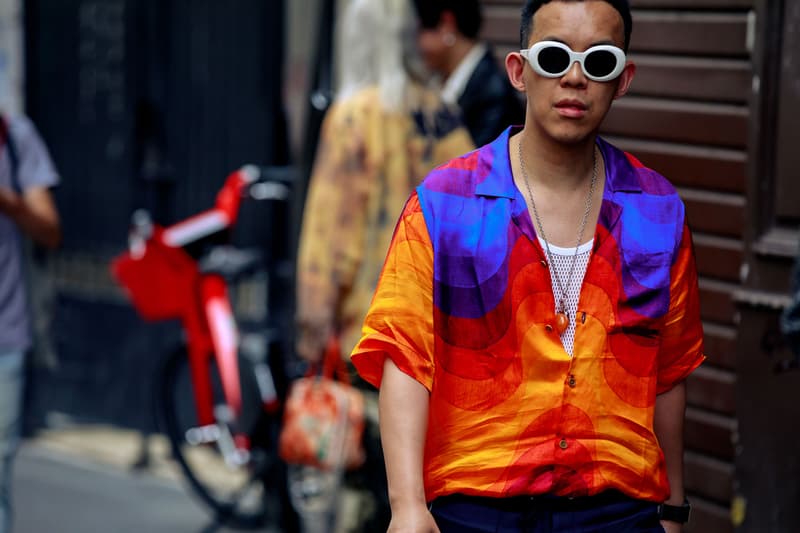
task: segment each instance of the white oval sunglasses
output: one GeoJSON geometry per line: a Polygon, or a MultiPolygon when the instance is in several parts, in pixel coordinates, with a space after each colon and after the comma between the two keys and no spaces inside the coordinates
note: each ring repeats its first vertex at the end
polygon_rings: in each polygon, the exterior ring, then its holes
{"type": "Polygon", "coordinates": [[[541,41],[536,43],[528,49],[520,50],[520,54],[528,61],[535,72],[543,77],[552,78],[560,77],[566,74],[574,62],[578,62],[583,72],[588,79],[598,82],[605,82],[617,78],[625,68],[626,60],[626,53],[618,47],[611,45],[599,45],[593,46],[583,52],[576,52],[563,43],[556,41],[541,41]]]}

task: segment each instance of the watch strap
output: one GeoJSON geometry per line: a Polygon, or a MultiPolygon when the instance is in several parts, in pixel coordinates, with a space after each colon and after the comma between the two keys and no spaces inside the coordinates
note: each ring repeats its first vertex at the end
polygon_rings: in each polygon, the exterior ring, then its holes
{"type": "Polygon", "coordinates": [[[680,523],[686,523],[689,519],[691,507],[687,499],[685,499],[683,504],[679,506],[676,506],[663,503],[658,506],[658,515],[661,520],[670,521],[680,523]]]}

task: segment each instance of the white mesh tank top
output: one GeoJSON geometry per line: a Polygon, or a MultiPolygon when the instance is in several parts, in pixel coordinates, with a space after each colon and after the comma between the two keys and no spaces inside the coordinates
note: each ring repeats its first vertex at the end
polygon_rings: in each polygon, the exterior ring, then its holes
{"type": "MultiPolygon", "coordinates": [[[[565,311],[569,319],[569,325],[561,336],[562,343],[566,352],[571,356],[573,355],[574,340],[577,311],[581,287],[588,265],[594,240],[592,240],[579,246],[575,260],[575,266],[572,279],[565,298],[565,311]]],[[[566,285],[575,248],[564,248],[548,244],[552,255],[551,278],[552,289],[556,305],[554,312],[558,311],[558,303],[561,297],[561,292],[553,272],[556,272],[562,284],[566,285]]],[[[542,248],[546,249],[545,241],[539,237],[542,248]]]]}

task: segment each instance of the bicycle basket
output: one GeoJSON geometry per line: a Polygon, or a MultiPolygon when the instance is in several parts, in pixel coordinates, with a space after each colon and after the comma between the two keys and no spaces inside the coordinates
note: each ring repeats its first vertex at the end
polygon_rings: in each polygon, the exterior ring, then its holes
{"type": "Polygon", "coordinates": [[[182,317],[186,308],[193,303],[193,289],[198,273],[197,265],[190,256],[180,249],[161,246],[151,240],[141,257],[134,257],[129,252],[119,256],[112,262],[112,272],[121,285],[125,287],[134,307],[143,318],[155,321],[182,317]]]}

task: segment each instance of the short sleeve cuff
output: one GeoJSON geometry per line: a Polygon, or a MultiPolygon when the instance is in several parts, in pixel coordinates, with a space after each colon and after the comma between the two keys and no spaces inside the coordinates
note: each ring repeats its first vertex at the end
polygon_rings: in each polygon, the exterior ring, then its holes
{"type": "Polygon", "coordinates": [[[356,347],[351,356],[351,361],[361,377],[378,389],[382,381],[384,365],[387,357],[391,359],[397,368],[421,384],[430,392],[433,384],[433,367],[417,355],[414,350],[397,342],[390,337],[383,334],[376,333],[370,336],[364,337],[356,347]]]}
{"type": "Polygon", "coordinates": [[[684,380],[705,361],[706,357],[703,353],[699,352],[693,357],[683,358],[681,365],[675,365],[659,373],[656,390],[657,395],[667,392],[684,380]]]}

